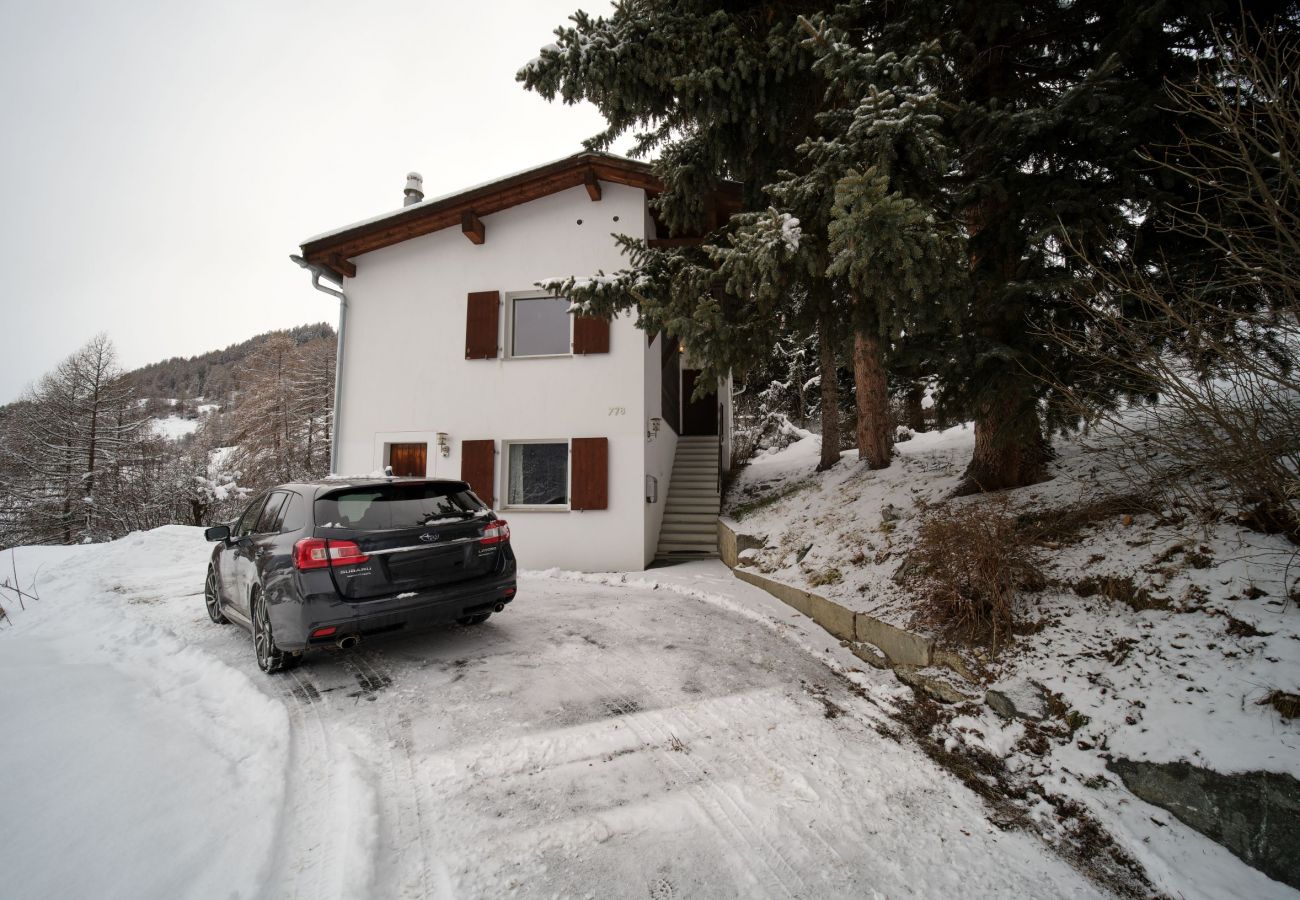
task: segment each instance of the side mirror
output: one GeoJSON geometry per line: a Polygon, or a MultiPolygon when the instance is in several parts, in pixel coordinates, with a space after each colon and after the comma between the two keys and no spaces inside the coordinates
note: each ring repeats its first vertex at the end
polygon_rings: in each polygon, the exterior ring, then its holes
{"type": "Polygon", "coordinates": [[[212,542],[221,541],[228,541],[230,537],[230,527],[227,525],[218,525],[207,528],[204,533],[205,540],[212,542]]]}

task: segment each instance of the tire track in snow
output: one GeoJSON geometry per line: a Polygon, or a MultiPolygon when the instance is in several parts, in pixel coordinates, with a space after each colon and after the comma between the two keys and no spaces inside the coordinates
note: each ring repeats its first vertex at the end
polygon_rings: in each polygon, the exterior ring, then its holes
{"type": "MultiPolygon", "coordinates": [[[[411,755],[411,720],[403,713],[398,713],[396,722],[399,734],[394,735],[392,713],[385,703],[377,718],[384,746],[381,750],[386,775],[380,801],[385,812],[381,820],[392,823],[393,832],[389,840],[401,860],[407,847],[414,846],[418,853],[417,871],[413,873],[399,872],[393,875],[403,895],[422,898],[435,895],[430,884],[431,865],[420,798],[423,787],[417,780],[416,770],[411,755]],[[399,802],[402,797],[409,797],[410,804],[399,802]]],[[[361,688],[373,697],[396,683],[394,675],[385,663],[376,661],[368,652],[355,650],[343,659],[342,666],[353,674],[361,688]]]]}
{"type": "Polygon", "coordinates": [[[331,828],[321,804],[312,795],[328,797],[333,793],[333,755],[329,736],[317,706],[321,693],[311,679],[291,669],[287,674],[296,686],[281,695],[290,719],[290,750],[285,799],[277,844],[276,877],[264,894],[267,898],[331,898],[339,896],[339,886],[327,881],[326,861],[335,858],[334,846],[337,842],[337,830],[331,828]]]}

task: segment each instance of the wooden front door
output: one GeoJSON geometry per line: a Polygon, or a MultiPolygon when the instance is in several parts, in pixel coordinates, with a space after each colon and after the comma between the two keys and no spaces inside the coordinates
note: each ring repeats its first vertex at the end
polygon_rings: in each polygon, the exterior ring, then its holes
{"type": "Polygon", "coordinates": [[[716,435],[718,431],[718,401],[716,390],[710,391],[701,399],[694,399],[693,394],[701,371],[687,369],[682,371],[682,435],[716,435]]]}
{"type": "Polygon", "coordinates": [[[425,477],[427,469],[427,443],[401,443],[390,445],[389,454],[389,462],[394,476],[403,477],[425,477]]]}

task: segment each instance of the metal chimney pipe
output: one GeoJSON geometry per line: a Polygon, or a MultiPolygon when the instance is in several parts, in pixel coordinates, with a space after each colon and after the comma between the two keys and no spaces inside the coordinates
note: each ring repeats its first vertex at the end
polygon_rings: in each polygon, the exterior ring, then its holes
{"type": "Polygon", "coordinates": [[[404,191],[404,206],[409,206],[421,202],[424,198],[424,194],[422,190],[422,176],[418,173],[412,172],[408,173],[406,185],[404,191]]]}

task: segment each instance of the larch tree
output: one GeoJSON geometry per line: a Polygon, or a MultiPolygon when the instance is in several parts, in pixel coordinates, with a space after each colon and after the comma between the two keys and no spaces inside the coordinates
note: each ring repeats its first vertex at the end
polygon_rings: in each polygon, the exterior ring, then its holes
{"type": "Polygon", "coordinates": [[[111,513],[117,495],[136,477],[133,452],[147,425],[129,384],[123,379],[111,340],[101,333],[55,367],[23,395],[8,417],[6,441],[0,448],[7,518],[17,542],[44,542],[67,543],[102,539],[114,533],[111,513]]]}

